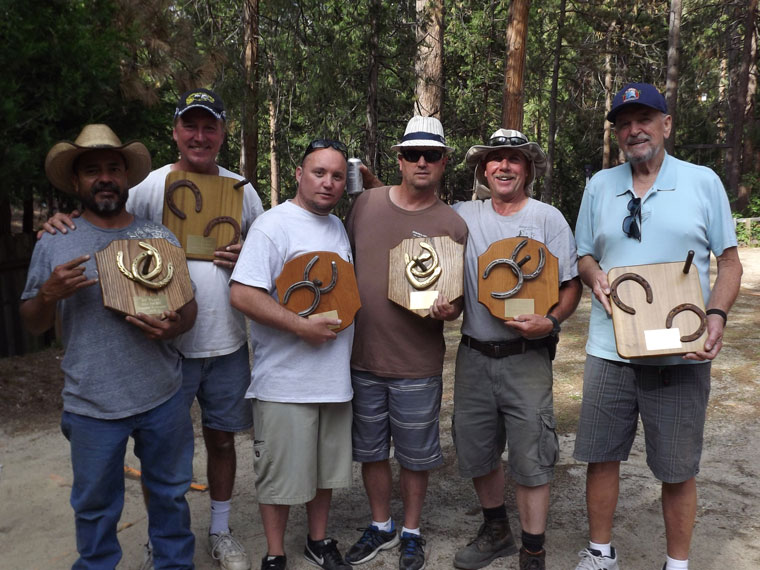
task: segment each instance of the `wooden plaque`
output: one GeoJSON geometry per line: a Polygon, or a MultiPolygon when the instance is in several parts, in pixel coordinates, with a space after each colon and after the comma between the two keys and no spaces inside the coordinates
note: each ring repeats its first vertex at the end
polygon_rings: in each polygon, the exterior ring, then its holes
{"type": "Polygon", "coordinates": [[[239,181],[233,178],[180,171],[172,171],[166,176],[162,223],[171,230],[181,243],[188,259],[213,260],[215,250],[240,241],[244,188],[233,188],[239,181]]]}
{"type": "Polygon", "coordinates": [[[388,299],[419,316],[425,317],[429,315],[429,308],[439,294],[445,295],[450,302],[463,295],[463,277],[464,245],[459,244],[448,236],[412,238],[403,240],[389,252],[388,299]],[[439,276],[434,279],[436,272],[439,276]]]}
{"type": "Polygon", "coordinates": [[[617,288],[618,296],[623,303],[637,311],[632,315],[624,311],[610,299],[617,352],[624,358],[676,355],[703,350],[707,334],[707,329],[695,341],[681,342],[679,337],[693,334],[700,327],[700,318],[692,311],[684,311],[674,316],[671,329],[666,329],[666,319],[671,310],[684,303],[691,303],[704,311],[704,303],[697,269],[693,265],[687,274],[683,274],[684,262],[665,263],[611,268],[607,275],[610,285],[622,274],[633,273],[645,279],[652,291],[652,304],[647,303],[645,289],[637,282],[630,280],[622,281],[617,288]]]}
{"type": "Polygon", "coordinates": [[[315,251],[294,258],[285,264],[281,273],[275,281],[277,293],[281,304],[296,314],[311,310],[310,314],[303,314],[306,318],[318,317],[337,318],[343,322],[332,330],[339,332],[348,327],[354,320],[355,316],[361,305],[353,265],[343,259],[336,252],[315,251]],[[311,281],[311,286],[294,287],[288,298],[287,303],[283,302],[287,291],[293,285],[305,281],[311,281]],[[315,289],[327,289],[334,280],[334,286],[331,290],[318,293],[318,303],[315,289]],[[333,262],[336,268],[333,272],[333,262]],[[311,307],[316,301],[316,306],[311,307]]]}
{"type": "Polygon", "coordinates": [[[173,245],[163,238],[116,240],[95,254],[97,267],[104,306],[122,314],[135,316],[139,313],[158,315],[167,310],[175,311],[189,302],[194,297],[184,251],[179,247],[173,245]],[[126,276],[124,272],[132,273],[136,269],[151,286],[126,276]],[[157,252],[161,262],[161,269],[155,276],[151,275],[157,269],[156,258],[153,252],[157,252]],[[171,270],[171,278],[165,286],[152,288],[168,279],[171,270]],[[119,257],[124,270],[119,268],[119,257]]]}
{"type": "Polygon", "coordinates": [[[521,236],[493,242],[486,251],[478,257],[478,301],[485,306],[494,317],[507,321],[519,315],[526,314],[546,315],[559,300],[559,287],[558,260],[542,242],[521,236]],[[496,263],[490,270],[487,278],[482,277],[491,262],[501,259],[509,259],[519,264],[528,254],[531,258],[518,268],[523,274],[523,283],[515,294],[505,299],[494,298],[491,294],[508,292],[517,286],[518,278],[516,271],[507,263],[496,263]],[[525,275],[529,276],[537,271],[541,257],[543,250],[544,266],[535,278],[525,280],[525,275]],[[518,248],[523,241],[527,243],[518,248]]]}

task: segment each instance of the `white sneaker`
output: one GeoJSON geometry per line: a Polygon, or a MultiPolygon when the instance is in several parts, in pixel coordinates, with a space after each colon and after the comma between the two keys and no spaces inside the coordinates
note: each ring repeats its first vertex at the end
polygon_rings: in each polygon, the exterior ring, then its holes
{"type": "Polygon", "coordinates": [[[153,555],[152,546],[149,542],[144,545],[144,554],[143,561],[140,567],[140,570],[154,570],[154,562],[153,555]]]}
{"type": "Polygon", "coordinates": [[[251,564],[243,546],[232,536],[230,532],[217,533],[208,535],[208,552],[211,557],[219,562],[219,567],[223,570],[250,570],[251,564]]]}
{"type": "Polygon", "coordinates": [[[600,551],[586,548],[578,553],[581,559],[575,570],[619,570],[619,567],[615,549],[611,547],[611,556],[603,556],[600,551]]]}

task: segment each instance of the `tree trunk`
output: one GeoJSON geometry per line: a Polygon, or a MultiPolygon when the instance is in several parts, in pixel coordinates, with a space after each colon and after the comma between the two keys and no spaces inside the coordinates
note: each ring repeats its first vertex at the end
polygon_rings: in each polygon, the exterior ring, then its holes
{"type": "Polygon", "coordinates": [[[666,103],[669,113],[672,118],[672,126],[670,135],[665,142],[665,150],[673,156],[675,147],[675,137],[677,122],[677,98],[679,75],[679,54],[680,30],[682,11],[682,4],[681,0],[671,0],[670,7],[668,51],[667,62],[666,97],[666,103]]]}
{"type": "Polygon", "coordinates": [[[269,108],[270,153],[270,207],[278,206],[280,199],[280,182],[279,159],[277,148],[277,133],[279,129],[279,125],[277,104],[278,92],[273,73],[271,64],[268,70],[267,77],[270,95],[268,104],[269,108]]]}
{"type": "Polygon", "coordinates": [[[11,222],[12,218],[12,212],[10,200],[7,196],[0,196],[0,236],[5,235],[10,235],[12,232],[11,222]]]}
{"type": "MultiPolygon", "coordinates": [[[[604,77],[605,93],[605,116],[611,110],[612,102],[614,97],[613,90],[612,51],[611,43],[616,27],[616,21],[614,20],[609,24],[606,39],[606,48],[604,69],[605,73],[604,77]]],[[[602,169],[610,168],[611,164],[612,126],[605,118],[604,123],[602,169]]]]}
{"type": "Polygon", "coordinates": [[[242,116],[243,122],[241,156],[241,169],[244,176],[257,188],[258,133],[258,46],[259,28],[258,24],[259,12],[259,0],[245,0],[244,7],[244,42],[245,46],[244,59],[245,89],[244,103],[242,116]]]}
{"type": "Polygon", "coordinates": [[[524,85],[523,78],[526,54],[527,27],[529,12],[529,0],[512,0],[510,7],[510,16],[506,35],[507,47],[507,53],[505,75],[505,84],[502,105],[502,126],[522,131],[523,125],[524,85]]]}
{"type": "Polygon", "coordinates": [[[440,118],[443,104],[443,0],[416,0],[417,24],[417,49],[415,59],[415,72],[417,80],[415,91],[415,114],[440,118]]]}
{"type": "MultiPolygon", "coordinates": [[[[483,111],[480,115],[481,119],[478,131],[481,135],[481,139],[485,140],[493,131],[487,123],[488,119],[488,114],[484,111],[489,108],[489,100],[491,91],[489,82],[485,81],[483,85],[482,109],[483,111]]],[[[489,7],[490,15],[489,40],[486,55],[486,69],[490,69],[493,56],[493,47],[495,43],[495,19],[496,3],[491,1],[489,7]]]]}
{"type": "Polygon", "coordinates": [[[23,203],[22,232],[25,233],[34,233],[34,199],[31,189],[28,195],[24,198],[23,203]]]}
{"type": "MultiPolygon", "coordinates": [[[[747,93],[747,107],[745,116],[747,117],[747,126],[749,132],[758,132],[758,122],[755,113],[755,97],[757,90],[757,78],[758,74],[757,61],[757,35],[753,34],[752,42],[751,63],[747,93]]],[[[753,137],[749,136],[744,138],[744,145],[742,167],[742,174],[760,171],[760,163],[755,155],[755,150],[753,142],[753,137]]]]}
{"type": "Polygon", "coordinates": [[[368,82],[366,116],[367,123],[366,128],[366,146],[364,156],[364,163],[369,167],[371,171],[379,175],[378,170],[378,115],[377,100],[379,67],[378,54],[379,48],[380,20],[379,15],[381,7],[381,0],[371,0],[369,8],[369,26],[370,30],[368,64],[368,82]]]}
{"type": "Polygon", "coordinates": [[[547,159],[547,171],[544,179],[544,183],[541,198],[543,202],[551,204],[553,191],[552,185],[553,179],[553,169],[555,150],[555,141],[557,128],[556,123],[557,97],[560,62],[562,46],[562,36],[564,24],[566,4],[566,0],[561,0],[559,16],[557,26],[557,35],[555,45],[550,100],[549,125],[547,159]]]}

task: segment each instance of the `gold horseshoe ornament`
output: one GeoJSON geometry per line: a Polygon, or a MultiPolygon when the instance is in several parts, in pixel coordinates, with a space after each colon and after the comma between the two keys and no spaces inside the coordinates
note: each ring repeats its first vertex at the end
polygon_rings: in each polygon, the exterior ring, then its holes
{"type": "Polygon", "coordinates": [[[124,263],[124,252],[120,249],[116,255],[116,261],[119,271],[126,277],[131,280],[139,283],[151,289],[160,289],[168,285],[173,277],[174,272],[174,268],[171,262],[167,264],[166,270],[166,274],[161,280],[153,280],[162,273],[163,263],[159,251],[148,243],[140,241],[138,245],[145,250],[139,254],[132,260],[131,269],[127,268],[124,263]],[[155,261],[155,265],[151,271],[150,267],[155,261]],[[142,262],[142,268],[139,267],[142,262]]]}
{"type": "Polygon", "coordinates": [[[425,251],[416,256],[411,257],[406,253],[404,253],[404,260],[406,264],[405,273],[407,280],[415,289],[419,290],[426,289],[434,284],[438,280],[442,273],[442,269],[439,263],[439,259],[434,247],[426,242],[420,242],[419,247],[425,251]]]}
{"type": "Polygon", "coordinates": [[[282,304],[286,305],[292,293],[296,290],[302,288],[306,288],[312,291],[314,295],[314,299],[311,305],[305,309],[297,313],[300,317],[307,317],[315,311],[319,304],[321,299],[321,295],[329,292],[336,286],[338,278],[338,273],[336,261],[331,261],[331,267],[332,271],[330,284],[322,288],[323,282],[318,279],[309,280],[309,274],[312,268],[319,260],[319,256],[315,255],[307,264],[304,270],[303,280],[295,282],[287,288],[283,296],[282,304]]]}

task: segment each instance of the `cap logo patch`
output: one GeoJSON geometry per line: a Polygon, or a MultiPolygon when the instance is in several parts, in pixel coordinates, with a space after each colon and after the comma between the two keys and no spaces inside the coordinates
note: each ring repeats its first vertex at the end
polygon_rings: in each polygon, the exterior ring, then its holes
{"type": "Polygon", "coordinates": [[[186,105],[188,105],[195,101],[207,101],[213,104],[215,101],[213,97],[206,93],[197,92],[191,94],[187,97],[185,101],[186,105]]]}
{"type": "Polygon", "coordinates": [[[624,92],[622,99],[623,103],[638,100],[640,97],[640,92],[638,89],[631,87],[624,92]]]}

